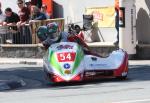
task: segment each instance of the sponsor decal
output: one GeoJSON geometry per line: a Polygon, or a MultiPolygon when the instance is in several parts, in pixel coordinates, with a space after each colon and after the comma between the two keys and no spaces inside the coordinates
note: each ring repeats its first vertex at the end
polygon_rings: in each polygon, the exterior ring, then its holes
{"type": "Polygon", "coordinates": [[[59,50],[66,49],[73,49],[74,46],[68,45],[61,45],[57,46],[58,51],[59,50]]]}
{"type": "Polygon", "coordinates": [[[96,72],[86,72],[85,75],[88,76],[96,75],[96,72]]]}
{"type": "Polygon", "coordinates": [[[71,70],[65,70],[64,73],[67,74],[71,74],[71,70]]]}
{"type": "Polygon", "coordinates": [[[66,69],[70,69],[71,65],[70,67],[70,64],[66,63],[65,65],[64,63],[64,68],[66,69]]]}
{"type": "Polygon", "coordinates": [[[91,67],[98,67],[101,66],[99,67],[106,66],[108,65],[106,64],[90,64],[91,67]]]}

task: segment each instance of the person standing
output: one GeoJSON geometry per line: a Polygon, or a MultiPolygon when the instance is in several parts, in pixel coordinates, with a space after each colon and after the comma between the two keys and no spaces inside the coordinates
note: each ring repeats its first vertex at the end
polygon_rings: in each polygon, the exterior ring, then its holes
{"type": "Polygon", "coordinates": [[[31,0],[31,5],[34,5],[38,7],[39,8],[41,8],[42,4],[42,0],[31,0]]]}
{"type": "Polygon", "coordinates": [[[115,27],[117,31],[117,39],[114,43],[114,45],[118,45],[119,43],[119,0],[115,0],[115,9],[116,13],[115,20],[115,27]]]}
{"type": "Polygon", "coordinates": [[[50,19],[50,16],[47,12],[47,5],[43,4],[41,8],[41,12],[45,14],[47,19],[50,19]]]}
{"type": "Polygon", "coordinates": [[[18,15],[14,12],[13,12],[11,8],[6,8],[5,11],[6,17],[3,23],[3,25],[14,26],[15,26],[18,21],[20,20],[18,15]]]}
{"type": "Polygon", "coordinates": [[[15,43],[15,35],[17,30],[16,23],[20,20],[18,15],[14,12],[13,12],[11,8],[6,8],[5,11],[6,17],[3,23],[3,26],[7,26],[4,28],[7,30],[9,30],[9,32],[7,32],[6,39],[6,43],[15,43]]]}
{"type": "Polygon", "coordinates": [[[32,7],[31,1],[26,1],[28,2],[25,2],[26,7],[30,10],[28,11],[31,11],[31,5],[32,7]]]}
{"type": "Polygon", "coordinates": [[[23,0],[18,0],[17,3],[19,8],[19,12],[18,12],[20,19],[20,21],[16,24],[19,26],[26,25],[24,24],[28,23],[30,16],[30,12],[28,8],[26,7],[25,6],[23,0]]]}
{"type": "Polygon", "coordinates": [[[19,28],[19,34],[21,35],[16,35],[19,37],[15,37],[20,39],[17,39],[17,43],[26,44],[31,42],[31,34],[28,26],[24,25],[27,24],[28,24],[30,16],[30,10],[26,7],[25,6],[24,1],[22,0],[18,0],[17,2],[19,9],[18,15],[19,13],[20,20],[17,24],[18,30],[19,28]]]}
{"type": "Polygon", "coordinates": [[[36,6],[31,6],[31,16],[30,20],[32,21],[33,20],[46,20],[47,19],[45,14],[41,12],[39,8],[36,6]]]}

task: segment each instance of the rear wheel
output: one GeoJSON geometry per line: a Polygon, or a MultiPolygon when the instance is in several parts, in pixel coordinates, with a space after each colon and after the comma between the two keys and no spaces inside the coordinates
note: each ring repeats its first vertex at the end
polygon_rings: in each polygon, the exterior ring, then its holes
{"type": "Polygon", "coordinates": [[[115,77],[119,80],[126,80],[127,79],[128,71],[128,62],[127,64],[127,68],[126,66],[127,70],[127,71],[122,73],[122,75],[120,76],[115,77]]]}

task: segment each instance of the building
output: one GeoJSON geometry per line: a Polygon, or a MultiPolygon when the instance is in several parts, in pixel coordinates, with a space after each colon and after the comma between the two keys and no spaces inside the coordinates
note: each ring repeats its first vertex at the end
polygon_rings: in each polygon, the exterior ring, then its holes
{"type": "MultiPolygon", "coordinates": [[[[53,10],[54,17],[63,17],[65,18],[65,22],[67,23],[71,21],[72,22],[82,22],[82,16],[85,11],[85,8],[89,7],[93,7],[93,6],[97,7],[102,6],[109,6],[114,5],[114,0],[54,0],[53,7],[54,12],[53,10]]],[[[150,39],[150,28],[149,30],[150,24],[150,0],[135,0],[136,10],[136,27],[137,39],[139,43],[144,43],[149,44],[150,42],[149,37],[150,39]]],[[[18,0],[1,0],[2,6],[2,10],[3,10],[8,7],[11,7],[13,11],[18,12],[18,8],[16,2],[18,0]]],[[[101,30],[101,32],[105,32],[104,38],[106,38],[106,41],[113,41],[115,37],[116,32],[112,28],[112,35],[108,34],[107,31],[108,30],[101,30]]]]}
{"type": "MultiPolygon", "coordinates": [[[[53,0],[59,5],[61,5],[63,10],[60,11],[63,12],[63,17],[65,18],[66,22],[71,22],[69,21],[76,22],[81,22],[82,20],[82,16],[85,11],[85,8],[89,7],[93,7],[93,6],[97,7],[102,6],[109,6],[114,5],[114,0],[83,0],[53,0]]],[[[150,39],[150,28],[149,30],[150,24],[150,0],[135,0],[136,10],[136,30],[138,43],[144,43],[149,44],[150,42],[149,37],[150,39]]],[[[110,33],[108,38],[106,36],[107,41],[113,41],[112,39],[110,40],[109,37],[114,39],[114,35],[113,35],[110,37],[110,33]]],[[[115,31],[112,33],[115,34],[115,31]]]]}

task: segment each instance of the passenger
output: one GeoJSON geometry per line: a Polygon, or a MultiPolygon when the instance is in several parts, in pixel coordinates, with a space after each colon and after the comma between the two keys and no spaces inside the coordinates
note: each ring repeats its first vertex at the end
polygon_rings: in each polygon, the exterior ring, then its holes
{"type": "Polygon", "coordinates": [[[43,14],[37,6],[31,6],[31,16],[30,20],[46,20],[47,19],[44,13],[43,14]]]}
{"type": "Polygon", "coordinates": [[[60,36],[57,23],[53,22],[51,23],[49,23],[49,24],[45,26],[41,26],[38,28],[37,35],[39,39],[42,43],[44,47],[48,48],[51,44],[58,42],[60,42],[60,36]]]}
{"type": "Polygon", "coordinates": [[[0,1],[0,25],[2,25],[5,19],[5,16],[2,11],[1,6],[2,6],[0,1]]]}

